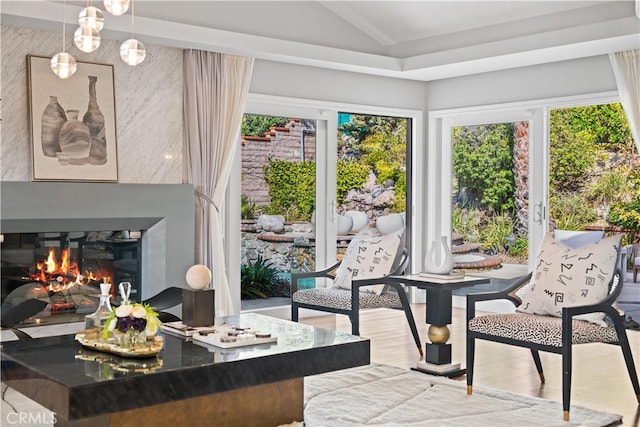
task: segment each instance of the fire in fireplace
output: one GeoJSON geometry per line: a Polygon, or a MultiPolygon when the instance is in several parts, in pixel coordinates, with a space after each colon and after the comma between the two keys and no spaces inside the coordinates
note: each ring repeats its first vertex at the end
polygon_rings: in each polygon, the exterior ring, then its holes
{"type": "MultiPolygon", "coordinates": [[[[2,245],[2,307],[11,307],[27,299],[36,298],[48,302],[48,306],[33,319],[29,319],[26,323],[37,325],[77,321],[82,320],[86,314],[92,313],[97,308],[100,292],[99,286],[101,282],[111,283],[130,282],[132,286],[132,299],[139,295],[141,266],[141,237],[139,233],[132,238],[128,231],[29,233],[5,233],[2,245]]],[[[111,293],[116,296],[114,285],[111,293]]]]}

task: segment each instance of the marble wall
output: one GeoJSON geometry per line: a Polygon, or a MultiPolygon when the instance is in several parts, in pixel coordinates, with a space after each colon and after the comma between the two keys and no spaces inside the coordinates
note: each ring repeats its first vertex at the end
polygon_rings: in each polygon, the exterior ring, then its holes
{"type": "MultiPolygon", "coordinates": [[[[147,56],[143,63],[133,68],[123,63],[119,56],[119,47],[122,41],[103,39],[98,50],[89,54],[81,52],[72,44],[74,25],[67,25],[67,50],[78,61],[114,65],[114,78],[116,109],[118,170],[118,183],[131,183],[177,184],[183,182],[183,144],[182,89],[183,73],[182,50],[146,44],[147,56]]],[[[0,181],[32,181],[31,165],[27,75],[27,55],[51,57],[61,50],[61,33],[10,25],[1,25],[2,70],[1,75],[2,122],[0,146],[0,181]]]]}

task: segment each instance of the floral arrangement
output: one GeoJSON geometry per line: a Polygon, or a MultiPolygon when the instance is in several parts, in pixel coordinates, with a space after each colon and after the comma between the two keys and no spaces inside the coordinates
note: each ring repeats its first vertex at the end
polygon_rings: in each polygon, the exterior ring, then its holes
{"type": "Polygon", "coordinates": [[[111,334],[115,334],[119,333],[126,334],[131,331],[140,333],[144,332],[145,336],[152,336],[156,334],[161,325],[161,323],[156,312],[147,304],[137,303],[127,303],[121,305],[111,312],[111,314],[107,319],[102,334],[102,338],[108,338],[111,334]]]}

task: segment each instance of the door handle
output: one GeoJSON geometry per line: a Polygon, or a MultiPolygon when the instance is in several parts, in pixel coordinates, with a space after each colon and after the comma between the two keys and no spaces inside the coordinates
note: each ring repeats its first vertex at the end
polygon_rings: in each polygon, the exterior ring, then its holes
{"type": "Polygon", "coordinates": [[[536,223],[542,224],[546,216],[546,209],[542,202],[540,202],[534,205],[533,218],[534,222],[538,222],[536,223]]]}

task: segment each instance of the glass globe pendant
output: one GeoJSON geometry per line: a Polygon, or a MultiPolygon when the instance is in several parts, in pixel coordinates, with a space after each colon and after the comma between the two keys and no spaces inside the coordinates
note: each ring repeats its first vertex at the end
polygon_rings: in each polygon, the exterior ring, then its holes
{"type": "Polygon", "coordinates": [[[128,11],[130,0],[104,0],[104,5],[106,10],[113,15],[118,16],[122,15],[128,11]]]}
{"type": "Polygon", "coordinates": [[[77,68],[77,64],[74,58],[69,54],[65,52],[61,52],[53,56],[51,60],[50,65],[53,72],[61,79],[65,79],[71,76],[75,73],[77,68]]]}
{"type": "Polygon", "coordinates": [[[146,56],[146,49],[142,43],[134,38],[134,26],[135,4],[132,0],[131,23],[131,39],[125,41],[120,48],[120,56],[124,62],[131,66],[135,66],[143,62],[146,56]]]}
{"type": "Polygon", "coordinates": [[[100,35],[98,31],[94,29],[85,27],[78,27],[74,34],[74,43],[78,49],[85,53],[89,53],[95,51],[100,45],[101,39],[100,35]]]}
{"type": "Polygon", "coordinates": [[[84,28],[88,28],[93,29],[99,32],[103,29],[104,25],[104,16],[101,10],[93,6],[88,6],[80,12],[78,20],[80,26],[84,28]]]}
{"type": "Polygon", "coordinates": [[[122,44],[120,48],[120,56],[124,62],[131,66],[135,66],[143,62],[146,56],[146,50],[143,44],[139,41],[135,39],[129,39],[122,44]]]}
{"type": "Polygon", "coordinates": [[[77,64],[73,56],[65,52],[66,36],[65,38],[66,22],[66,1],[63,1],[63,20],[62,43],[62,51],[51,58],[50,65],[52,70],[59,78],[64,79],[68,78],[76,72],[77,64]]]}

